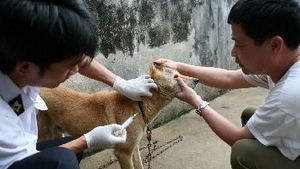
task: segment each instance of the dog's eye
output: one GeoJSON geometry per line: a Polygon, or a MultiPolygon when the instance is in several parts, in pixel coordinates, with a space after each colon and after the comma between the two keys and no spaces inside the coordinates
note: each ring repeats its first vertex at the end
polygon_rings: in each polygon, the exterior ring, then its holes
{"type": "Polygon", "coordinates": [[[174,75],[174,78],[178,78],[178,75],[174,75]]]}

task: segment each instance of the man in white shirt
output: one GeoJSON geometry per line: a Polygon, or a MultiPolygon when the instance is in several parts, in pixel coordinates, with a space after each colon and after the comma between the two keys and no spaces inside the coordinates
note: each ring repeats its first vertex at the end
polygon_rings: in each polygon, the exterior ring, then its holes
{"type": "Polygon", "coordinates": [[[170,67],[178,70],[182,74],[198,78],[201,83],[209,86],[226,89],[232,89],[254,87],[258,86],[271,89],[263,105],[258,108],[249,120],[244,121],[245,125],[241,127],[234,124],[215,111],[213,108],[190,88],[183,83],[181,79],[177,79],[183,90],[176,94],[177,97],[195,107],[197,112],[220,138],[232,147],[231,160],[231,165],[233,169],[300,169],[300,163],[300,92],[299,88],[300,82],[300,4],[299,0],[238,0],[229,13],[228,22],[231,26],[232,32],[232,39],[235,43],[231,53],[232,56],[241,69],[239,70],[227,70],[218,68],[199,66],[195,66],[164,59],[159,60],[163,66],[170,67]]]}
{"type": "Polygon", "coordinates": [[[93,19],[80,0],[0,0],[0,7],[0,117],[1,121],[0,126],[0,169],[79,169],[79,165],[80,157],[76,158],[76,154],[80,154],[85,149],[89,147],[95,147],[104,149],[113,147],[116,144],[124,143],[126,140],[126,129],[121,136],[113,136],[113,131],[122,129],[119,124],[113,124],[97,127],[80,137],[75,139],[68,137],[36,145],[37,143],[37,128],[36,115],[37,109],[43,110],[48,108],[38,94],[40,87],[47,87],[52,88],[56,87],[71,76],[78,72],[93,79],[104,82],[131,99],[137,101],[143,96],[152,97],[150,89],[157,87],[153,80],[148,76],[145,75],[138,78],[127,81],[115,75],[93,59],[97,46],[96,27],[93,19]]]}

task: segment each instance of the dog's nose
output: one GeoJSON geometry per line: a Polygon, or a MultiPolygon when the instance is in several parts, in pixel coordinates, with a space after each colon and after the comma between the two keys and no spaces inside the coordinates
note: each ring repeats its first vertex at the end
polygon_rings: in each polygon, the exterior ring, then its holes
{"type": "Polygon", "coordinates": [[[199,82],[199,79],[196,79],[196,78],[192,81],[196,84],[200,83],[199,82]]]}

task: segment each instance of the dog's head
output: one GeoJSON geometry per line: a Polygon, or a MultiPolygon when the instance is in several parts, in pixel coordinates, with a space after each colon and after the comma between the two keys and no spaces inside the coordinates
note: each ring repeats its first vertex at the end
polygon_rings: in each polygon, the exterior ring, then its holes
{"type": "Polygon", "coordinates": [[[158,63],[154,62],[153,63],[149,73],[152,79],[154,80],[158,87],[158,89],[157,91],[161,94],[169,98],[170,99],[174,97],[176,93],[180,91],[181,89],[177,82],[176,78],[180,77],[189,87],[194,88],[198,83],[199,82],[198,79],[182,75],[177,71],[173,69],[165,67],[160,66],[158,63]]]}

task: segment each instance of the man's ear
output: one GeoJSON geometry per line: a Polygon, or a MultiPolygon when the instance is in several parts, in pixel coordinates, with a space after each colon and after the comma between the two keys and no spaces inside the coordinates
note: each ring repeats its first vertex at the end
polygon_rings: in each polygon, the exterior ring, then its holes
{"type": "Polygon", "coordinates": [[[16,70],[19,74],[24,75],[30,73],[31,73],[31,68],[32,70],[33,63],[25,61],[19,61],[16,66],[16,70]]]}
{"type": "Polygon", "coordinates": [[[284,44],[284,43],[283,39],[279,36],[276,36],[272,38],[270,42],[271,44],[271,49],[273,54],[277,54],[281,51],[284,44]]]}

